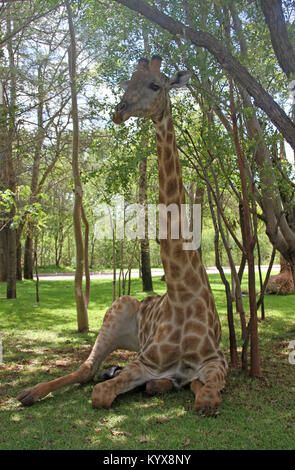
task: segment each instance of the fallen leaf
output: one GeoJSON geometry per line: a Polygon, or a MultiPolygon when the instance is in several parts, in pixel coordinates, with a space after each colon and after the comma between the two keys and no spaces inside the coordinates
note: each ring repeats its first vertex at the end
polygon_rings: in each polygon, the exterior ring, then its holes
{"type": "Polygon", "coordinates": [[[66,367],[68,364],[68,362],[59,360],[60,361],[56,361],[55,365],[58,367],[66,367]]]}
{"type": "Polygon", "coordinates": [[[111,430],[111,433],[114,435],[119,435],[132,436],[132,434],[128,432],[124,431],[119,431],[111,430]]]}
{"type": "Polygon", "coordinates": [[[187,439],[185,443],[184,442],[183,447],[187,447],[190,443],[190,439],[187,439]]]}
{"type": "Polygon", "coordinates": [[[159,416],[158,418],[157,416],[156,423],[162,424],[165,423],[169,421],[169,418],[165,416],[159,416]]]}

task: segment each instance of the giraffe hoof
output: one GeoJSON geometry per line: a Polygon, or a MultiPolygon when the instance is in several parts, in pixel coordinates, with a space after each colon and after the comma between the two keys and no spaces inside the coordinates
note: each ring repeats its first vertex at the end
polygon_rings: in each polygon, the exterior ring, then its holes
{"type": "Polygon", "coordinates": [[[104,382],[95,386],[93,390],[92,397],[92,407],[95,408],[100,409],[102,408],[109,409],[113,402],[116,396],[115,391],[114,393],[113,389],[108,382],[104,382]]]}
{"type": "Polygon", "coordinates": [[[201,391],[197,397],[195,401],[194,408],[195,411],[202,411],[206,412],[206,414],[210,412],[210,410],[215,409],[219,406],[222,400],[221,399],[221,395],[219,391],[211,391],[213,390],[207,391],[204,387],[201,391]]]}
{"type": "Polygon", "coordinates": [[[33,405],[36,401],[36,399],[33,394],[32,391],[32,389],[25,389],[21,394],[16,397],[24,406],[29,406],[33,405]]]}

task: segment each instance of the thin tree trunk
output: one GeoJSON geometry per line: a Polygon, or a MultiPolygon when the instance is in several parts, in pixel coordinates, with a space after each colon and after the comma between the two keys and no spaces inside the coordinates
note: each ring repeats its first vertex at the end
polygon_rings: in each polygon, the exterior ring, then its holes
{"type": "MultiPolygon", "coordinates": [[[[10,82],[10,108],[8,112],[9,116],[8,135],[6,159],[7,159],[8,187],[11,191],[14,199],[16,187],[16,177],[13,156],[13,142],[16,129],[15,128],[15,115],[16,93],[16,81],[14,52],[11,38],[7,44],[9,60],[10,82]]],[[[15,216],[15,206],[13,205],[9,214],[9,222],[6,227],[7,235],[8,265],[7,263],[7,298],[12,299],[16,298],[16,229],[13,227],[12,222],[15,216]]],[[[7,30],[9,34],[11,31],[11,19],[8,17],[7,24],[7,30]]]]}
{"type": "Polygon", "coordinates": [[[22,251],[21,238],[24,225],[24,223],[20,222],[17,228],[16,239],[16,259],[17,257],[16,264],[16,277],[17,281],[22,281],[22,251]]]}
{"type": "Polygon", "coordinates": [[[247,354],[250,336],[250,333],[251,319],[247,326],[246,333],[243,345],[242,346],[241,360],[242,364],[242,369],[246,371],[248,368],[248,358],[247,354]]]}
{"type": "Polygon", "coordinates": [[[216,265],[225,288],[227,303],[227,315],[229,331],[230,347],[230,362],[233,367],[236,367],[238,364],[238,357],[236,339],[234,323],[233,314],[233,300],[229,282],[227,280],[223,270],[222,265],[220,261],[219,250],[219,228],[214,211],[211,194],[209,187],[207,185],[208,197],[209,205],[213,222],[215,233],[214,241],[215,253],[215,259],[216,265]]]}
{"type": "Polygon", "coordinates": [[[39,281],[38,262],[38,240],[37,235],[35,239],[34,254],[35,273],[36,275],[36,301],[38,304],[40,299],[39,294],[39,281]]]}
{"type": "Polygon", "coordinates": [[[234,142],[238,158],[239,167],[242,191],[242,196],[244,216],[244,230],[246,242],[246,246],[245,247],[248,265],[248,283],[249,293],[250,315],[251,360],[250,373],[251,377],[257,377],[261,376],[260,362],[258,344],[257,304],[256,303],[255,270],[254,252],[255,238],[252,236],[251,227],[250,211],[248,199],[248,194],[245,170],[244,156],[240,145],[234,101],[232,81],[230,79],[230,102],[234,136],[234,142]]]}
{"type": "Polygon", "coordinates": [[[113,290],[112,288],[113,296],[113,301],[117,300],[116,299],[116,271],[117,267],[116,252],[116,233],[114,225],[112,228],[112,242],[113,260],[113,279],[112,284],[113,290]]]}
{"type": "Polygon", "coordinates": [[[85,273],[86,283],[85,292],[85,296],[86,308],[88,308],[88,304],[90,299],[90,280],[89,259],[89,225],[85,212],[83,204],[82,205],[82,213],[81,211],[84,228],[84,257],[85,273]]]}
{"type": "MultiPolygon", "coordinates": [[[[43,118],[44,96],[42,78],[42,58],[38,64],[38,95],[37,118],[37,130],[35,138],[35,143],[31,183],[31,192],[30,203],[33,204],[37,200],[38,186],[40,167],[41,153],[45,135],[43,118]]],[[[33,279],[34,255],[33,239],[34,227],[34,222],[28,222],[27,231],[27,235],[25,244],[24,259],[24,279],[33,279]]]]}
{"type": "Polygon", "coordinates": [[[150,249],[148,235],[148,222],[147,199],[146,177],[147,163],[147,158],[145,158],[139,162],[139,203],[143,206],[145,211],[144,218],[144,239],[140,239],[141,259],[142,285],[143,292],[153,291],[153,287],[151,270],[150,255],[150,249]]]}
{"type": "Polygon", "coordinates": [[[82,210],[82,186],[80,177],[79,162],[79,127],[78,114],[76,68],[76,45],[75,32],[72,17],[72,10],[69,0],[65,0],[67,11],[68,21],[70,36],[69,61],[69,67],[71,86],[72,108],[73,133],[72,152],[72,163],[74,183],[74,197],[75,197],[73,213],[74,228],[76,249],[75,293],[77,313],[78,332],[88,331],[88,322],[87,303],[83,291],[84,248],[81,224],[82,210]]]}
{"type": "Polygon", "coordinates": [[[16,236],[16,277],[17,281],[22,281],[22,267],[21,263],[22,259],[22,249],[21,242],[18,237],[18,233],[16,236]]]}
{"type": "Polygon", "coordinates": [[[28,227],[29,233],[26,237],[24,249],[24,279],[32,280],[33,278],[33,240],[31,235],[32,231],[32,227],[28,227]]]}
{"type": "Polygon", "coordinates": [[[273,248],[270,261],[269,264],[266,275],[261,291],[259,299],[257,303],[257,311],[263,301],[263,300],[267,286],[272,268],[275,257],[276,252],[276,248],[274,246],[273,248]]]}
{"type": "MultiPolygon", "coordinates": [[[[261,254],[259,241],[257,236],[257,249],[258,267],[259,276],[260,288],[260,292],[262,291],[263,287],[262,273],[261,266],[261,254]]],[[[261,297],[261,304],[260,302],[261,308],[261,320],[264,320],[265,318],[264,298],[264,297],[265,296],[261,297]]],[[[258,309],[258,302],[257,304],[257,311],[258,309]]]]}
{"type": "Polygon", "coordinates": [[[5,229],[7,232],[7,236],[8,244],[7,242],[8,254],[8,258],[9,260],[7,274],[7,299],[16,299],[16,230],[10,226],[5,229]]]}
{"type": "Polygon", "coordinates": [[[91,247],[90,264],[90,268],[93,268],[94,264],[94,260],[95,246],[95,239],[94,232],[92,233],[91,242],[91,247]]]}
{"type": "MultiPolygon", "coordinates": [[[[153,291],[153,286],[151,269],[150,256],[150,248],[148,236],[148,222],[147,199],[147,185],[146,181],[147,165],[147,156],[140,161],[139,166],[139,202],[144,208],[144,238],[140,240],[141,273],[142,285],[142,290],[145,292],[153,291]]],[[[144,46],[144,53],[147,58],[150,54],[150,44],[148,31],[147,27],[144,23],[142,29],[142,34],[144,46]]],[[[142,136],[141,142],[142,148],[145,148],[147,145],[146,139],[142,136]]]]}
{"type": "Polygon", "coordinates": [[[6,282],[7,280],[7,267],[8,263],[7,256],[7,245],[6,232],[4,228],[3,227],[4,223],[0,223],[0,282],[6,282]]]}

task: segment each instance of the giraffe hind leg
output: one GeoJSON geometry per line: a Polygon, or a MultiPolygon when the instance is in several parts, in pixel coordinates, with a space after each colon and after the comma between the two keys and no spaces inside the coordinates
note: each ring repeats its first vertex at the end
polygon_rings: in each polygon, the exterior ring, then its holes
{"type": "Polygon", "coordinates": [[[221,392],[225,384],[226,370],[226,366],[225,361],[220,361],[216,360],[209,363],[204,367],[202,372],[205,378],[205,385],[198,379],[193,380],[190,389],[194,392],[195,396],[194,411],[204,410],[208,410],[216,408],[219,406],[222,400],[221,396],[221,392]]]}

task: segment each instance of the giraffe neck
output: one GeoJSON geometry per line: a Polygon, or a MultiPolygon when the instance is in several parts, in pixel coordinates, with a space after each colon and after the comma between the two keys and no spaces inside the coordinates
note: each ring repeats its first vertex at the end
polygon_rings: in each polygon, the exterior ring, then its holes
{"type": "Polygon", "coordinates": [[[200,258],[199,253],[195,251],[183,250],[183,243],[189,242],[182,237],[184,223],[188,228],[188,222],[186,216],[181,217],[181,205],[185,203],[185,193],[182,180],[181,167],[177,149],[174,128],[171,111],[171,106],[169,101],[166,112],[160,118],[154,120],[158,158],[159,176],[159,203],[173,208],[178,210],[179,218],[175,223],[175,215],[173,218],[173,229],[179,232],[179,238],[175,239],[171,236],[171,213],[167,210],[167,239],[160,238],[160,247],[161,259],[163,264],[167,286],[167,291],[173,298],[176,283],[181,283],[189,269],[190,275],[190,284],[196,283],[196,285],[200,285],[200,268],[203,269],[200,258]]]}

